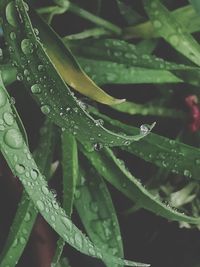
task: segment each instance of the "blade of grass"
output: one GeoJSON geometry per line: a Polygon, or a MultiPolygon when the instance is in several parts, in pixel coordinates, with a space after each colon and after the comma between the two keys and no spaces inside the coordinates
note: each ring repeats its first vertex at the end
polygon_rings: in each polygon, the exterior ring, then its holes
{"type": "MultiPolygon", "coordinates": [[[[190,33],[194,33],[199,31],[200,29],[200,25],[199,16],[191,5],[187,5],[179,8],[171,12],[171,15],[190,33]]],[[[123,38],[125,39],[140,38],[155,38],[159,37],[159,33],[155,30],[151,21],[148,21],[143,23],[125,28],[124,30],[123,28],[123,38]]]]}
{"type": "MultiPolygon", "coordinates": [[[[71,217],[72,212],[73,208],[74,196],[76,185],[78,177],[78,163],[77,144],[75,139],[74,136],[70,135],[66,132],[64,131],[61,135],[61,139],[62,161],[63,183],[63,201],[62,206],[66,213],[69,218],[71,217]]],[[[57,246],[54,257],[52,262],[51,267],[56,266],[57,266],[59,261],[62,254],[65,243],[65,242],[61,237],[57,242],[57,246]]]]}
{"type": "MultiPolygon", "coordinates": [[[[34,205],[27,195],[26,191],[24,191],[14,218],[6,243],[3,250],[0,255],[0,266],[7,266],[14,267],[20,258],[27,243],[33,227],[37,216],[38,212],[34,207],[34,205]],[[12,257],[9,256],[12,255],[12,257]]],[[[41,130],[41,135],[38,147],[34,153],[34,157],[40,169],[46,176],[49,181],[50,178],[49,174],[51,162],[54,149],[54,138],[53,127],[52,123],[47,120],[44,126],[41,130]]]]}
{"type": "Polygon", "coordinates": [[[174,18],[165,6],[161,4],[159,0],[143,0],[144,6],[152,22],[155,29],[171,46],[190,60],[195,64],[200,65],[200,46],[190,33],[188,33],[178,20],[174,18]]]}
{"type": "Polygon", "coordinates": [[[33,97],[39,104],[42,112],[59,126],[73,134],[79,139],[85,141],[88,145],[88,150],[94,150],[97,143],[101,143],[103,145],[115,146],[125,144],[129,144],[129,142],[136,141],[142,138],[147,134],[140,133],[135,136],[131,137],[120,134],[113,133],[106,129],[97,121],[96,121],[86,112],[85,107],[80,101],[76,99],[56,71],[53,64],[44,50],[42,45],[38,39],[36,32],[32,26],[26,10],[22,2],[18,1],[17,4],[17,11],[11,2],[0,11],[3,12],[4,21],[9,20],[9,12],[14,12],[15,20],[3,25],[5,38],[7,42],[13,49],[14,53],[11,54],[14,61],[18,63],[18,73],[25,73],[22,81],[31,93],[33,97]],[[10,39],[10,34],[17,29],[13,25],[15,22],[18,27],[18,29],[13,40],[10,39]],[[17,17],[19,13],[20,19],[17,17]],[[23,23],[19,21],[23,19],[23,23]],[[90,131],[83,129],[90,129],[90,131]],[[4,12],[6,9],[6,15],[4,12]]]}
{"type": "MultiPolygon", "coordinates": [[[[13,120],[12,125],[5,124],[0,137],[0,147],[2,153],[14,175],[18,176],[24,187],[27,193],[34,205],[39,211],[43,217],[58,234],[69,244],[84,254],[112,262],[112,263],[131,266],[150,266],[147,264],[142,264],[117,258],[111,255],[105,251],[96,247],[72,222],[67,216],[64,210],[59,205],[55,198],[54,194],[48,189],[47,183],[37,166],[21,134],[15,119],[13,120]]],[[[14,114],[12,112],[2,80],[0,80],[0,91],[1,97],[0,116],[2,119],[5,112],[10,112],[14,119],[14,114]]]]}
{"type": "Polygon", "coordinates": [[[166,205],[160,201],[145,189],[139,181],[134,177],[132,175],[126,168],[123,161],[118,159],[110,149],[106,148],[100,152],[87,152],[85,149],[81,148],[82,151],[95,168],[99,174],[103,175],[104,178],[121,192],[125,195],[130,199],[137,203],[144,208],[169,220],[184,221],[195,224],[199,224],[200,218],[191,217],[183,214],[168,205],[166,205]]]}
{"type": "MultiPolygon", "coordinates": [[[[199,180],[200,164],[200,149],[190,146],[178,141],[171,139],[152,133],[143,140],[137,143],[133,143],[126,147],[124,146],[120,148],[127,151],[146,161],[156,165],[157,166],[168,170],[173,173],[186,176],[192,179],[199,180]]],[[[101,114],[92,107],[91,112],[99,118],[104,120],[104,124],[108,124],[110,127],[113,126],[113,130],[125,131],[127,134],[136,132],[136,128],[132,126],[126,125],[120,122],[110,118],[105,115],[101,114]]]]}
{"type": "MultiPolygon", "coordinates": [[[[113,205],[111,197],[106,185],[100,176],[93,171],[90,171],[90,165],[85,165],[88,166],[81,170],[79,182],[77,185],[77,189],[75,201],[75,206],[77,210],[83,224],[89,236],[94,243],[99,247],[105,250],[109,251],[110,254],[120,257],[123,257],[123,245],[118,222],[116,212],[113,205]],[[87,169],[87,175],[84,170],[87,169]]],[[[111,267],[117,266],[109,262],[110,261],[105,261],[106,266],[111,267]]]]}

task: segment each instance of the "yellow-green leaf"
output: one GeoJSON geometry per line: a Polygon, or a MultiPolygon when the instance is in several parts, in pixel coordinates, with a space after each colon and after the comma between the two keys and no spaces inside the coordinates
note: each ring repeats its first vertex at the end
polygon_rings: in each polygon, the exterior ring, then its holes
{"type": "Polygon", "coordinates": [[[39,31],[39,35],[40,39],[43,44],[46,51],[48,55],[54,64],[56,69],[65,82],[69,85],[74,89],[84,95],[92,99],[104,104],[111,105],[118,104],[125,101],[125,99],[117,99],[111,96],[106,93],[92,81],[86,73],[82,69],[79,65],[69,49],[64,45],[62,41],[59,37],[35,12],[31,11],[30,14],[31,20],[33,24],[39,31]]]}

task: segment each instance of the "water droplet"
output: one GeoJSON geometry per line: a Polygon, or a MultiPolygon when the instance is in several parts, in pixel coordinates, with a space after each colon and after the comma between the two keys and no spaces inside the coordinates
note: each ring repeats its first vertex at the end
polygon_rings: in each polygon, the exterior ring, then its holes
{"type": "Polygon", "coordinates": [[[20,240],[19,240],[22,245],[23,245],[27,242],[26,241],[24,237],[20,237],[20,240]]]}
{"type": "Polygon", "coordinates": [[[50,113],[50,109],[48,105],[43,105],[41,108],[42,113],[44,113],[46,115],[50,113]]]}
{"type": "Polygon", "coordinates": [[[198,166],[200,163],[200,159],[196,159],[195,161],[198,166]]]}
{"type": "Polygon", "coordinates": [[[186,176],[190,178],[192,177],[192,175],[190,171],[188,170],[184,170],[184,176],[186,176]]]}
{"type": "Polygon", "coordinates": [[[43,202],[40,200],[39,199],[36,203],[38,207],[38,208],[40,211],[44,211],[45,207],[43,202]]]}
{"type": "Polygon", "coordinates": [[[95,143],[93,147],[94,150],[96,151],[100,151],[103,147],[104,146],[100,143],[95,143]]]}
{"type": "Polygon", "coordinates": [[[40,71],[44,70],[44,66],[42,65],[38,65],[38,70],[40,71]]]}
{"type": "Polygon", "coordinates": [[[155,28],[159,28],[163,25],[162,24],[159,20],[155,20],[154,22],[153,20],[153,25],[155,28]]]}
{"type": "Polygon", "coordinates": [[[15,247],[18,245],[18,239],[15,239],[12,246],[15,247]]]}
{"type": "Polygon", "coordinates": [[[26,55],[33,53],[33,45],[29,39],[23,39],[21,43],[21,48],[23,53],[26,55]]]}
{"type": "Polygon", "coordinates": [[[11,32],[10,34],[10,38],[11,40],[15,40],[16,39],[16,35],[15,32],[11,32]]]}
{"type": "Polygon", "coordinates": [[[177,36],[173,34],[173,36],[172,34],[169,38],[170,43],[175,46],[177,46],[179,44],[179,40],[178,36],[177,36]]]}
{"type": "Polygon", "coordinates": [[[66,226],[69,231],[73,230],[72,229],[72,223],[70,219],[66,217],[62,217],[61,219],[62,223],[66,226]]]}
{"type": "Polygon", "coordinates": [[[30,174],[33,180],[34,178],[34,180],[37,179],[38,175],[39,175],[37,170],[33,169],[32,169],[30,173],[30,174]]]}
{"type": "Polygon", "coordinates": [[[0,107],[2,107],[6,104],[7,100],[7,97],[5,93],[1,87],[0,88],[0,107]]]}
{"type": "Polygon", "coordinates": [[[144,124],[140,126],[140,134],[144,135],[148,134],[150,130],[150,126],[146,124],[144,124]]]}
{"type": "Polygon", "coordinates": [[[8,112],[6,112],[3,114],[3,118],[6,124],[10,126],[14,123],[14,118],[12,114],[8,112]]]}
{"type": "Polygon", "coordinates": [[[90,206],[92,211],[92,212],[96,213],[98,210],[98,206],[96,202],[91,202],[90,206]]]}
{"type": "Polygon", "coordinates": [[[20,73],[18,73],[16,77],[18,81],[22,81],[23,79],[23,75],[20,73]]]}
{"type": "Polygon", "coordinates": [[[49,192],[49,191],[47,187],[46,186],[42,186],[42,191],[46,196],[49,192]]]}
{"type": "Polygon", "coordinates": [[[20,134],[19,130],[15,129],[9,129],[6,133],[4,137],[4,140],[7,145],[12,148],[17,149],[21,148],[23,145],[23,139],[21,133],[20,134]]]}
{"type": "Polygon", "coordinates": [[[8,22],[11,26],[17,27],[18,20],[17,15],[16,9],[13,1],[11,1],[6,7],[5,14],[6,12],[6,18],[8,22]]]}
{"type": "Polygon", "coordinates": [[[25,171],[25,167],[21,164],[16,164],[15,167],[16,172],[20,174],[23,174],[25,171]]]}
{"type": "Polygon", "coordinates": [[[27,212],[24,219],[26,223],[27,222],[30,221],[31,217],[30,213],[28,212],[27,212]]]}

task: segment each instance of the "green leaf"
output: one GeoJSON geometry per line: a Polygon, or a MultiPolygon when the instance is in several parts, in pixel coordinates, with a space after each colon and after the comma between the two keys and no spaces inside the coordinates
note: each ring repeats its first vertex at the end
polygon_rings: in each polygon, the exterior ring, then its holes
{"type": "MultiPolygon", "coordinates": [[[[79,183],[77,184],[77,188],[75,202],[75,206],[77,210],[83,224],[89,236],[95,245],[107,251],[111,254],[119,257],[123,257],[123,249],[122,240],[121,236],[118,222],[115,210],[112,201],[111,197],[106,185],[100,176],[93,171],[90,170],[90,165],[86,165],[87,173],[82,169],[80,176],[79,183]]],[[[115,265],[106,260],[106,265],[110,267],[115,265]]]]}
{"type": "Polygon", "coordinates": [[[101,103],[110,105],[114,105],[115,103],[119,103],[124,101],[124,99],[121,100],[115,99],[107,94],[92,81],[83,71],[70,51],[62,42],[62,41],[58,36],[36,13],[32,11],[30,14],[31,21],[34,27],[36,27],[39,31],[39,36],[41,40],[48,55],[54,64],[56,69],[66,83],[74,89],[87,96],[101,103]]]}
{"type": "MultiPolygon", "coordinates": [[[[121,134],[113,133],[103,127],[99,121],[95,121],[87,112],[83,103],[82,103],[74,96],[56,71],[53,64],[44,50],[42,43],[38,40],[37,31],[33,29],[25,8],[21,1],[17,1],[17,10],[14,9],[15,13],[15,20],[8,23],[4,23],[3,28],[6,41],[12,48],[14,52],[11,55],[14,62],[17,62],[18,74],[21,74],[21,80],[30,91],[35,100],[39,103],[42,112],[50,118],[56,124],[76,136],[80,140],[84,140],[87,144],[89,150],[94,150],[96,142],[106,146],[119,146],[124,144],[128,144],[133,141],[137,141],[145,136],[142,132],[132,137],[121,134]],[[18,31],[14,25],[13,27],[14,22],[18,27],[18,31]],[[13,39],[10,38],[11,35],[13,39]]],[[[7,10],[7,14],[2,14],[5,22],[9,18],[8,14],[10,9],[15,8],[11,2],[2,11],[7,10]]]]}
{"type": "Polygon", "coordinates": [[[199,16],[200,12],[200,4],[198,0],[189,0],[189,1],[194,8],[198,14],[199,16]]]}
{"type": "MultiPolygon", "coordinates": [[[[175,19],[190,33],[198,32],[200,29],[200,23],[199,16],[192,6],[188,5],[189,6],[184,6],[177,9],[171,12],[172,17],[175,19]]],[[[152,21],[148,21],[143,23],[125,28],[123,31],[123,39],[142,38],[155,38],[159,37],[159,33],[155,30],[153,24],[150,22],[152,21]]]]}
{"type": "Polygon", "coordinates": [[[0,70],[2,74],[2,78],[4,83],[6,86],[12,83],[16,80],[17,76],[17,72],[16,68],[15,68],[9,64],[2,64],[4,65],[0,65],[0,70]]]}
{"type": "Polygon", "coordinates": [[[132,115],[138,114],[143,115],[149,115],[158,116],[176,118],[183,119],[187,116],[186,115],[184,112],[172,109],[173,108],[168,108],[161,106],[160,107],[157,103],[153,103],[139,104],[127,101],[126,102],[119,105],[112,106],[112,108],[118,111],[132,115]]]}
{"type": "MultiPolygon", "coordinates": [[[[14,267],[18,261],[21,256],[30,236],[33,227],[37,216],[38,215],[38,211],[34,209],[34,205],[27,195],[26,191],[24,191],[16,213],[5,245],[3,250],[0,256],[0,266],[7,266],[14,267]],[[12,257],[9,256],[12,255],[12,257]]],[[[54,142],[53,125],[47,120],[45,124],[41,131],[41,135],[39,145],[37,149],[34,153],[34,157],[41,171],[46,175],[47,179],[50,178],[49,174],[51,161],[54,149],[54,142]]]]}
{"type": "Polygon", "coordinates": [[[79,56],[78,59],[80,63],[87,73],[98,83],[171,83],[186,82],[195,85],[199,85],[200,71],[198,67],[193,67],[181,64],[178,64],[164,60],[153,55],[145,54],[141,54],[137,47],[124,41],[115,39],[104,39],[106,40],[92,41],[83,41],[79,44],[72,42],[71,47],[75,53],[79,56]]]}
{"type": "Polygon", "coordinates": [[[188,33],[182,25],[171,14],[166,7],[161,4],[159,0],[144,0],[144,5],[147,12],[150,18],[155,29],[171,46],[182,54],[189,59],[195,64],[200,65],[200,46],[190,33],[188,33]]]}
{"type": "MultiPolygon", "coordinates": [[[[123,149],[159,167],[167,169],[173,173],[183,175],[195,179],[199,180],[200,164],[200,149],[185,144],[156,134],[151,133],[144,139],[137,142],[133,143],[126,147],[125,146],[121,147],[123,149]]],[[[127,133],[134,133],[137,129],[137,128],[124,124],[118,121],[112,119],[112,120],[108,117],[99,113],[95,109],[91,109],[91,112],[100,118],[104,120],[105,124],[108,124],[111,128],[111,124],[113,126],[113,130],[125,131],[127,133]]]]}
{"type": "Polygon", "coordinates": [[[200,218],[196,218],[185,215],[172,208],[168,205],[165,205],[154,196],[146,190],[139,181],[134,177],[132,175],[126,168],[123,161],[118,159],[109,148],[105,148],[102,152],[88,152],[82,148],[82,150],[86,157],[88,158],[99,174],[103,175],[104,178],[125,195],[130,199],[139,204],[139,206],[144,208],[167,219],[179,221],[183,221],[195,224],[199,224],[200,218]]]}
{"type": "MultiPolygon", "coordinates": [[[[150,266],[147,264],[142,264],[117,258],[111,255],[105,251],[96,247],[72,222],[61,207],[59,205],[55,198],[54,194],[48,189],[47,183],[37,166],[21,134],[15,119],[14,118],[11,125],[3,124],[4,128],[1,128],[2,133],[0,136],[0,143],[1,151],[14,175],[18,176],[24,187],[27,193],[34,205],[39,211],[43,217],[58,234],[69,244],[81,252],[87,255],[112,262],[112,263],[131,266],[150,266]]],[[[7,97],[6,90],[3,85],[2,80],[0,80],[0,92],[1,96],[0,109],[0,116],[3,120],[3,113],[8,112],[14,117],[14,116],[7,97]]]]}
{"type": "MultiPolygon", "coordinates": [[[[63,183],[63,201],[62,206],[66,213],[69,218],[71,217],[72,212],[73,208],[74,196],[76,185],[78,177],[78,163],[77,144],[75,138],[71,135],[64,131],[61,135],[62,157],[62,161],[63,183]]],[[[65,242],[61,237],[57,242],[57,246],[53,260],[51,266],[52,267],[57,265],[60,259],[65,243],[65,242]]]]}

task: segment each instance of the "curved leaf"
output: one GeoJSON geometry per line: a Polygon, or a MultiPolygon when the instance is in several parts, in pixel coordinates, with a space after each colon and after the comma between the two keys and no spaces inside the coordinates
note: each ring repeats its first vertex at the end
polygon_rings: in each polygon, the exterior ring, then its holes
{"type": "MultiPolygon", "coordinates": [[[[126,147],[124,146],[120,148],[127,151],[159,167],[167,169],[173,173],[183,175],[194,179],[199,180],[200,164],[200,149],[196,148],[180,142],[152,133],[144,139],[137,142],[133,143],[126,147]]],[[[110,127],[113,126],[113,130],[119,130],[124,131],[128,134],[129,133],[134,133],[136,130],[136,128],[122,123],[113,119],[112,120],[108,117],[99,113],[95,110],[91,109],[92,113],[104,120],[104,123],[109,125],[110,127]]]]}
{"type": "MultiPolygon", "coordinates": [[[[77,210],[83,224],[89,236],[94,243],[99,247],[105,250],[109,251],[110,254],[120,257],[123,257],[123,249],[122,240],[121,236],[118,222],[115,210],[112,201],[111,197],[106,185],[100,176],[94,172],[93,173],[90,169],[88,173],[88,170],[90,167],[86,165],[87,175],[83,169],[81,170],[79,182],[77,185],[77,189],[75,201],[75,206],[77,210]]],[[[115,266],[107,260],[106,265],[110,267],[115,266]]]]}
{"type": "Polygon", "coordinates": [[[190,33],[188,33],[185,29],[171,14],[166,7],[161,4],[159,0],[143,0],[145,8],[152,22],[154,27],[159,34],[175,49],[189,59],[195,64],[200,65],[200,46],[190,33]]]}
{"type": "MultiPolygon", "coordinates": [[[[0,256],[0,266],[7,266],[14,267],[20,258],[27,243],[33,227],[37,216],[38,215],[38,211],[34,209],[34,205],[27,195],[26,191],[24,191],[20,202],[13,222],[6,243],[2,252],[0,256]],[[9,256],[12,255],[12,257],[9,256]]],[[[51,161],[53,152],[54,142],[53,125],[47,121],[42,129],[41,134],[39,145],[37,149],[34,154],[34,157],[41,171],[45,174],[48,179],[50,178],[49,174],[51,161]]]]}
{"type": "Polygon", "coordinates": [[[0,92],[1,96],[0,115],[2,119],[5,112],[9,112],[13,118],[12,123],[8,124],[4,123],[1,128],[0,143],[1,151],[14,175],[18,176],[31,200],[37,208],[43,217],[60,236],[69,244],[84,254],[117,264],[132,266],[150,266],[147,264],[142,264],[117,258],[111,255],[105,251],[96,247],[72,222],[67,216],[64,210],[60,207],[51,191],[49,191],[47,183],[37,166],[21,134],[15,119],[6,94],[6,92],[1,79],[0,81],[0,92]]]}
{"type": "Polygon", "coordinates": [[[185,215],[172,208],[168,205],[165,205],[154,196],[146,190],[139,181],[126,169],[124,164],[122,160],[117,159],[113,153],[109,148],[105,148],[102,152],[87,152],[86,150],[82,149],[83,152],[90,161],[95,168],[99,174],[103,175],[103,177],[115,187],[129,198],[144,208],[167,219],[179,221],[183,221],[195,224],[200,224],[200,218],[196,218],[185,215]]]}
{"type": "MultiPolygon", "coordinates": [[[[62,162],[63,184],[63,201],[62,206],[66,213],[69,218],[71,217],[72,212],[73,208],[74,196],[76,185],[78,177],[78,161],[77,144],[75,138],[71,135],[64,131],[61,135],[62,157],[62,162]]],[[[61,255],[65,244],[65,242],[61,237],[57,242],[57,246],[54,257],[52,262],[51,267],[56,266],[60,260],[61,255]]]]}
{"type": "Polygon", "coordinates": [[[9,23],[4,23],[3,28],[6,41],[12,47],[13,51],[11,55],[13,60],[17,66],[18,70],[18,76],[20,75],[22,81],[29,90],[31,89],[32,96],[34,97],[41,107],[41,111],[50,118],[59,126],[76,136],[77,138],[86,142],[89,150],[94,150],[96,142],[108,146],[116,146],[130,143],[130,142],[139,140],[145,136],[142,132],[137,135],[132,137],[120,134],[113,133],[103,127],[99,121],[95,121],[86,111],[84,105],[74,97],[59,75],[55,70],[54,66],[45,52],[41,43],[36,35],[37,31],[33,29],[23,3],[21,1],[17,1],[17,12],[11,1],[4,9],[0,11],[6,10],[6,14],[3,13],[4,21],[9,21],[9,23]],[[14,22],[10,20],[9,15],[11,11],[14,12],[15,18],[14,22]],[[17,31],[15,25],[19,26],[17,31]]]}
{"type": "Polygon", "coordinates": [[[107,94],[92,81],[83,71],[70,51],[62,42],[62,41],[54,31],[35,13],[31,10],[30,15],[31,21],[34,27],[36,27],[39,31],[39,36],[45,48],[46,52],[54,64],[56,69],[66,83],[76,90],[85,95],[101,103],[110,105],[114,105],[115,103],[119,103],[124,102],[124,99],[121,100],[115,99],[107,94]]]}

